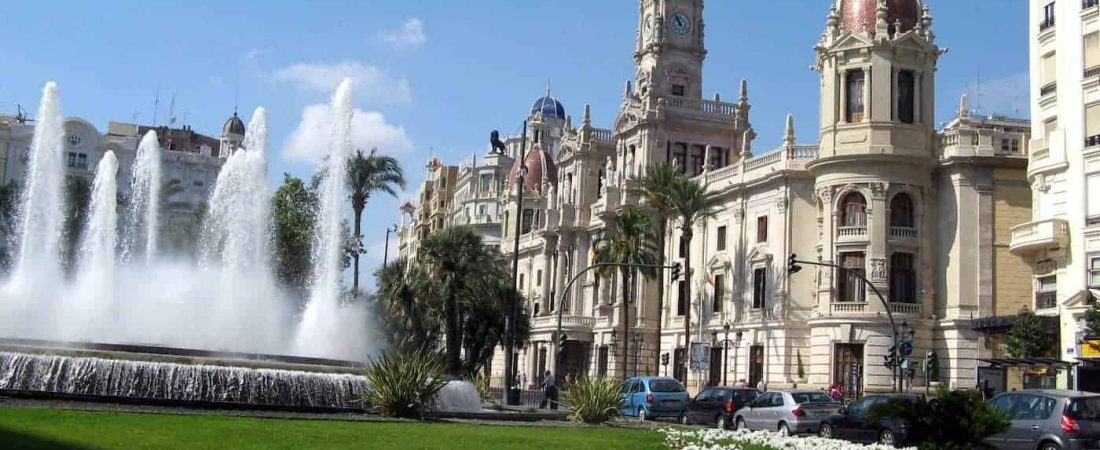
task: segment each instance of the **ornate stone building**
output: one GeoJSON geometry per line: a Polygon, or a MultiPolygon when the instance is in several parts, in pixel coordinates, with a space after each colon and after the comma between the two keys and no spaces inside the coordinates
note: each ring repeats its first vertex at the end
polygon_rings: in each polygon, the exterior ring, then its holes
{"type": "MultiPolygon", "coordinates": [[[[517,365],[529,381],[556,365],[559,376],[574,373],[615,376],[668,373],[695,387],[712,383],[765,380],[771,386],[844,384],[872,391],[890,390],[893,381],[882,360],[892,342],[887,313],[912,333],[915,359],[934,349],[939,353],[945,379],[955,386],[972,386],[981,351],[972,320],[988,314],[1002,295],[1009,303],[1015,294],[990,289],[1023,265],[1010,253],[999,227],[1031,206],[999,192],[1026,186],[1020,165],[1026,160],[1027,125],[1012,121],[1013,133],[995,119],[970,118],[967,110],[939,135],[935,128],[935,71],[941,52],[935,41],[930,10],[918,0],[838,0],[828,9],[825,31],[813,50],[821,88],[817,145],[798,145],[791,116],[781,143],[757,152],[747,82],[741,81],[734,103],[702,96],[705,26],[702,0],[639,0],[634,76],[625,86],[617,119],[610,130],[593,126],[587,105],[578,127],[550,95],[537,100],[528,118],[527,154],[519,158],[516,138],[508,141],[509,152],[527,167],[522,211],[516,211],[516,163],[503,196],[502,252],[520,258],[519,284],[533,315],[531,341],[520,352],[517,365]],[[657,162],[672,163],[723,201],[718,213],[697,226],[689,250],[672,220],[662,252],[671,263],[690,255],[692,274],[674,282],[666,270],[653,279],[635,279],[633,304],[624,304],[616,274],[604,277],[588,271],[562,296],[567,281],[593,263],[592,245],[627,206],[647,207],[635,192],[636,179],[657,162]],[[836,264],[866,276],[886,300],[844,271],[806,266],[799,274],[787,274],[787,256],[793,252],[803,260],[836,264]],[[711,345],[708,364],[691,371],[687,349],[692,341],[711,345]],[[559,307],[568,341],[559,360],[555,332],[559,307]],[[690,307],[691,336],[684,336],[684,320],[690,307]],[[511,242],[519,233],[520,255],[512,255],[511,242]],[[1006,137],[1011,152],[993,148],[1006,137]],[[669,366],[660,365],[661,354],[669,354],[669,366]],[[518,231],[511,219],[523,215],[518,231]]],[[[504,363],[499,355],[492,368],[499,373],[504,363]]]]}

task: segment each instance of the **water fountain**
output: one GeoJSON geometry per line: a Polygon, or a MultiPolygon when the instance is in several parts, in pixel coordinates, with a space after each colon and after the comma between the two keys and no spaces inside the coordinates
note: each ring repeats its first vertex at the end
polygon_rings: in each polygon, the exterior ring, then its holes
{"type": "Polygon", "coordinates": [[[43,91],[20,212],[21,223],[15,270],[7,280],[0,279],[0,390],[40,390],[59,394],[207,402],[273,403],[305,407],[345,407],[366,385],[361,375],[353,374],[372,350],[364,309],[341,303],[342,224],[346,207],[346,157],[351,153],[351,81],[343,81],[332,98],[331,141],[323,173],[312,277],[307,300],[284,291],[274,279],[269,255],[272,227],[266,157],[267,126],[264,108],[256,108],[240,149],[228,157],[213,189],[202,228],[199,261],[179,260],[158,253],[157,236],[162,188],[161,150],[155,130],[147,132],[140,141],[130,180],[118,180],[118,158],[108,151],[96,168],[89,218],[80,242],[75,274],[65,276],[59,259],[63,230],[63,120],[56,83],[48,83],[43,91]],[[119,186],[129,186],[128,206],[120,215],[117,202],[119,186]],[[199,358],[184,363],[163,355],[199,358]]]}

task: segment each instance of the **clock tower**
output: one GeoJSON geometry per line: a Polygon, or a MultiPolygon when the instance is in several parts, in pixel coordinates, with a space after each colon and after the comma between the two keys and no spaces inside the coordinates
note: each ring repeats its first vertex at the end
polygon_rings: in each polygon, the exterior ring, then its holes
{"type": "Polygon", "coordinates": [[[706,55],[704,43],[703,0],[640,0],[640,13],[635,56],[637,92],[642,96],[681,96],[695,98],[702,98],[702,65],[706,55]]]}

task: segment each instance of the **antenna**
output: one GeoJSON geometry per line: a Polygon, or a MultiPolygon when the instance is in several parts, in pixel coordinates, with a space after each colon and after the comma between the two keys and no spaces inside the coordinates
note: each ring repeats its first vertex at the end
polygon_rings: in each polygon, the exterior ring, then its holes
{"type": "Polygon", "coordinates": [[[169,110],[168,115],[169,113],[169,120],[168,118],[169,125],[174,125],[176,121],[176,117],[175,116],[174,111],[176,92],[173,90],[170,102],[169,110]]]}
{"type": "Polygon", "coordinates": [[[156,127],[157,123],[157,114],[159,107],[159,85],[155,95],[154,106],[152,126],[156,127]]]}
{"type": "Polygon", "coordinates": [[[237,115],[238,111],[239,93],[239,84],[235,84],[234,105],[233,109],[234,115],[237,115]]]}

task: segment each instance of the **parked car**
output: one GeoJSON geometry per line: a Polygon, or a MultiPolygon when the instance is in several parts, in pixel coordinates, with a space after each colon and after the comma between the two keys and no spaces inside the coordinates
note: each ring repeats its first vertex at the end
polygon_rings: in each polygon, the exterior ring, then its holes
{"type": "Polygon", "coordinates": [[[756,389],[746,388],[712,387],[703,389],[694,399],[689,400],[683,414],[680,419],[682,424],[698,424],[713,425],[723,430],[733,425],[733,415],[739,408],[746,406],[758,397],[759,393],[756,389]]]}
{"type": "Polygon", "coordinates": [[[1010,429],[989,437],[984,441],[996,449],[1005,450],[1028,449],[1055,450],[1100,449],[1100,395],[1081,391],[1049,390],[1025,390],[1002,393],[986,402],[989,406],[1007,415],[1011,421],[1010,429]]]}
{"type": "Polygon", "coordinates": [[[908,426],[903,420],[896,418],[884,418],[874,422],[869,419],[870,410],[874,405],[883,404],[892,400],[899,400],[912,404],[918,400],[918,396],[910,394],[878,394],[866,396],[845,407],[841,407],[838,413],[823,420],[821,424],[819,433],[822,437],[847,440],[862,443],[879,443],[887,445],[901,445],[909,443],[916,436],[910,436],[908,432],[908,426]]]}
{"type": "Polygon", "coordinates": [[[677,418],[681,416],[688,401],[688,395],[683,385],[674,378],[646,376],[648,377],[633,377],[626,380],[620,393],[623,398],[622,415],[629,417],[636,417],[640,420],[644,420],[662,417],[672,417],[677,418]]]}
{"type": "Polygon", "coordinates": [[[821,421],[836,413],[843,406],[822,391],[806,390],[791,390],[787,391],[768,391],[763,393],[747,406],[736,411],[735,416],[735,425],[738,429],[769,430],[776,431],[784,435],[804,433],[818,433],[821,421]]]}

